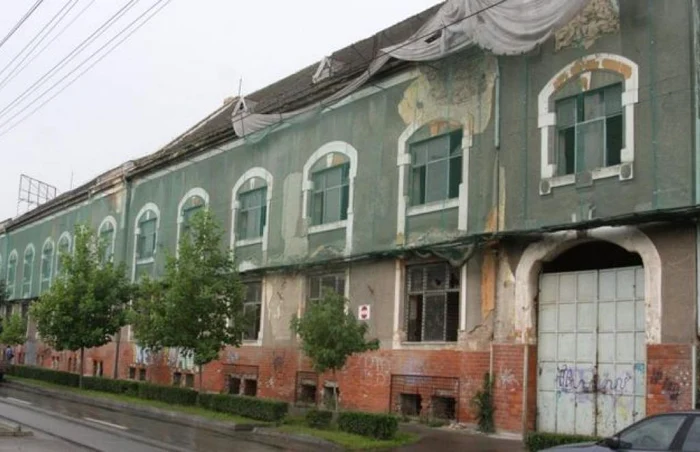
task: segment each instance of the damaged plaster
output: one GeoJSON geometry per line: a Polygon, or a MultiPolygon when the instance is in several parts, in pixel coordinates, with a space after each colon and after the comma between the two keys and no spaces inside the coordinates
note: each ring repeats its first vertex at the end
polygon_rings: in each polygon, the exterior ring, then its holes
{"type": "Polygon", "coordinates": [[[586,49],[590,48],[600,37],[606,34],[610,34],[619,33],[620,29],[619,8],[618,0],[591,0],[586,7],[567,24],[555,32],[555,51],[571,48],[582,47],[586,49]]]}

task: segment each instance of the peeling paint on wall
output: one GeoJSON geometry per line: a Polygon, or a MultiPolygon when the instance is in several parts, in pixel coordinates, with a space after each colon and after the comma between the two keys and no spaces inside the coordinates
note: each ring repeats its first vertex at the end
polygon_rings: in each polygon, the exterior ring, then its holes
{"type": "Polygon", "coordinates": [[[489,314],[494,310],[495,306],[496,272],[496,256],[487,250],[483,257],[481,276],[481,309],[482,319],[486,319],[489,314]]]}
{"type": "Polygon", "coordinates": [[[601,36],[608,34],[619,33],[620,29],[619,10],[619,5],[617,5],[617,0],[591,0],[587,6],[566,25],[555,32],[555,50],[560,50],[573,47],[582,47],[586,49],[590,48],[601,36]]]}
{"type": "Polygon", "coordinates": [[[406,125],[414,123],[421,124],[436,118],[449,118],[469,127],[472,134],[484,132],[491,116],[493,91],[496,75],[497,59],[489,54],[477,57],[462,57],[458,60],[450,60],[420,67],[420,76],[406,88],[402,101],[398,104],[398,112],[406,125]],[[451,64],[450,70],[445,69],[451,64]]]}

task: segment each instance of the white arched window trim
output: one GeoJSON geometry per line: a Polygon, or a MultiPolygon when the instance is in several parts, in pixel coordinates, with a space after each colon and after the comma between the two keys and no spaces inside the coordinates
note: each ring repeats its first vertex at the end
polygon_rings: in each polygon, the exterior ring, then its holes
{"type": "MultiPolygon", "coordinates": [[[[132,256],[133,261],[132,270],[132,281],[135,281],[137,257],[137,248],[138,242],[137,238],[141,233],[139,225],[143,216],[148,212],[153,212],[156,219],[156,223],[155,242],[158,243],[158,238],[161,215],[158,206],[154,203],[148,202],[141,208],[136,216],[134,224],[134,240],[132,256]]],[[[155,261],[155,257],[150,257],[150,258],[139,260],[138,263],[150,263],[155,261]]],[[[157,252],[157,246],[154,252],[154,256],[157,252]]]]}
{"type": "Polygon", "coordinates": [[[316,162],[321,159],[334,153],[342,154],[348,157],[350,162],[349,177],[348,202],[347,219],[331,223],[311,226],[307,229],[310,234],[338,229],[342,228],[346,228],[346,242],[345,253],[349,254],[352,248],[354,217],[354,191],[358,165],[358,154],[356,149],[348,143],[341,141],[334,141],[325,144],[316,150],[309,158],[304,165],[303,170],[303,182],[302,189],[303,193],[302,206],[302,218],[308,220],[308,212],[309,196],[314,187],[311,178],[311,169],[316,162]]]}
{"type": "Polygon", "coordinates": [[[17,268],[19,261],[18,257],[18,253],[16,249],[13,249],[8,257],[8,264],[6,278],[6,286],[10,286],[11,290],[8,295],[11,299],[15,297],[16,289],[17,277],[16,279],[17,273],[17,268]],[[9,263],[14,259],[14,279],[11,283],[8,276],[10,276],[9,271],[9,263]]]}
{"type": "Polygon", "coordinates": [[[65,238],[68,242],[68,252],[71,253],[72,251],[72,240],[71,236],[69,232],[65,231],[60,236],[56,243],[55,258],[56,260],[54,264],[54,269],[58,268],[60,261],[60,245],[65,238]]]}
{"type": "Polygon", "coordinates": [[[191,198],[196,196],[201,198],[204,200],[205,208],[208,208],[209,204],[209,196],[207,191],[200,187],[196,187],[189,190],[181,199],[178,205],[177,215],[176,250],[176,254],[179,253],[179,245],[180,241],[181,225],[184,219],[182,211],[185,203],[191,198]]]}
{"type": "Polygon", "coordinates": [[[270,214],[270,206],[272,198],[273,186],[273,178],[271,173],[262,167],[254,167],[245,172],[237,181],[232,190],[232,203],[231,208],[232,212],[231,223],[231,232],[230,241],[232,249],[238,246],[252,245],[261,242],[263,254],[267,251],[268,245],[270,214]],[[263,229],[263,233],[262,237],[253,239],[236,241],[236,236],[237,216],[240,205],[238,199],[238,193],[246,182],[255,178],[259,178],[265,180],[266,186],[266,223],[263,229]]]}
{"type": "Polygon", "coordinates": [[[34,270],[36,263],[36,250],[34,245],[31,243],[26,246],[23,254],[22,269],[22,297],[29,296],[31,295],[32,286],[33,280],[34,270]],[[31,252],[32,257],[31,264],[29,268],[29,294],[24,294],[24,285],[26,278],[25,272],[27,252],[31,252]]]}
{"type": "Polygon", "coordinates": [[[48,237],[44,242],[42,246],[40,262],[39,266],[40,270],[40,292],[43,282],[43,272],[44,252],[49,244],[52,249],[52,253],[49,259],[49,265],[48,286],[50,287],[53,278],[54,268],[54,255],[56,252],[56,247],[54,242],[52,238],[48,237]]]}
{"type": "Polygon", "coordinates": [[[462,150],[462,181],[459,187],[459,194],[458,198],[416,206],[408,207],[408,197],[405,193],[405,183],[407,173],[412,162],[409,143],[411,137],[422,127],[432,122],[443,120],[462,124],[463,118],[452,118],[448,115],[428,118],[410,124],[401,134],[397,142],[397,165],[399,169],[399,196],[397,204],[397,243],[405,244],[406,217],[454,208],[458,208],[458,230],[466,232],[468,221],[468,186],[469,164],[469,151],[472,145],[472,137],[467,126],[463,124],[462,150]]]}
{"type": "Polygon", "coordinates": [[[621,164],[597,169],[592,172],[592,179],[598,179],[617,176],[622,180],[633,178],[634,146],[634,106],[638,101],[639,73],[638,64],[622,56],[608,53],[595,53],[571,62],[551,78],[538,95],[538,125],[541,135],[541,155],[540,159],[541,171],[540,195],[549,194],[552,187],[574,184],[577,178],[574,174],[556,176],[556,163],[549,161],[550,136],[550,128],[556,127],[556,111],[550,111],[550,99],[560,86],[574,78],[593,71],[605,71],[618,73],[624,77],[624,88],[621,99],[625,117],[624,132],[625,147],[621,151],[621,164]],[[623,166],[628,169],[623,172],[623,166]]]}
{"type": "Polygon", "coordinates": [[[115,245],[117,233],[117,224],[116,220],[113,216],[109,215],[103,219],[99,226],[98,231],[98,237],[100,236],[104,227],[108,224],[112,226],[114,233],[112,237],[111,244],[109,244],[110,248],[110,256],[114,256],[115,249],[115,245]]]}

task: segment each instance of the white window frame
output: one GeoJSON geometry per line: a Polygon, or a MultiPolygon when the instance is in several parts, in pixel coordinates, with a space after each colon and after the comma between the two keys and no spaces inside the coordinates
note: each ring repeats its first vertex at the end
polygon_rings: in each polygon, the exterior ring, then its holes
{"type": "Polygon", "coordinates": [[[309,210],[309,198],[314,187],[311,178],[311,170],[315,163],[324,158],[331,158],[332,154],[336,153],[345,155],[348,158],[350,166],[349,171],[348,207],[345,220],[329,223],[309,226],[307,230],[307,234],[311,234],[345,228],[346,230],[346,238],[345,255],[350,254],[352,249],[354,222],[354,199],[355,183],[358,167],[358,152],[351,144],[341,141],[334,141],[325,144],[316,150],[309,158],[304,165],[303,170],[302,195],[302,216],[310,225],[309,210]]]}
{"type": "Polygon", "coordinates": [[[540,92],[538,96],[538,127],[540,131],[540,165],[541,171],[539,189],[540,195],[548,195],[554,187],[576,184],[576,174],[557,175],[557,163],[549,161],[550,155],[550,146],[555,146],[556,142],[550,145],[549,139],[551,130],[556,127],[556,111],[551,111],[550,106],[551,99],[558,89],[569,81],[578,77],[584,77],[594,71],[605,71],[619,74],[623,77],[622,106],[624,113],[624,146],[620,154],[621,164],[596,169],[591,172],[592,180],[613,177],[617,177],[621,180],[632,179],[635,146],[634,139],[634,106],[638,103],[639,73],[638,65],[631,60],[619,55],[607,53],[598,53],[585,56],[570,63],[562,69],[550,79],[540,92]]]}
{"type": "Polygon", "coordinates": [[[241,343],[242,346],[249,346],[260,347],[263,345],[264,329],[265,321],[266,317],[265,313],[266,309],[265,310],[266,302],[267,286],[264,276],[260,279],[256,279],[248,281],[242,281],[243,285],[260,281],[261,287],[260,316],[260,324],[257,338],[254,340],[243,339],[241,343]]]}
{"type": "Polygon", "coordinates": [[[48,283],[46,289],[50,288],[52,283],[54,268],[54,264],[55,254],[57,251],[56,245],[51,237],[48,237],[44,242],[42,246],[41,252],[40,267],[40,280],[39,293],[43,293],[42,290],[45,281],[43,273],[44,253],[47,245],[51,245],[52,249],[52,253],[49,259],[49,270],[48,283]]]}
{"type": "Polygon", "coordinates": [[[459,187],[459,194],[457,198],[408,207],[410,193],[405,193],[407,174],[410,170],[412,161],[409,139],[420,129],[431,122],[443,121],[462,124],[461,118],[452,118],[445,116],[426,118],[410,124],[401,134],[397,142],[397,164],[399,171],[397,211],[397,234],[396,241],[398,245],[405,245],[406,220],[408,216],[422,215],[433,212],[456,208],[458,209],[458,231],[466,231],[468,223],[468,210],[469,154],[472,144],[472,135],[466,125],[462,125],[462,181],[459,187]]]}
{"type": "Polygon", "coordinates": [[[209,204],[209,196],[207,191],[200,187],[196,187],[189,190],[181,199],[178,205],[177,215],[176,248],[176,256],[180,255],[179,254],[179,249],[181,229],[182,224],[184,220],[183,211],[184,204],[191,198],[196,196],[202,198],[204,201],[204,208],[208,210],[209,204]]]}
{"type": "Polygon", "coordinates": [[[59,237],[58,241],[56,242],[55,257],[56,261],[53,270],[53,274],[55,275],[57,270],[60,263],[60,245],[63,240],[67,238],[68,244],[68,253],[72,253],[73,247],[71,234],[65,230],[59,237]]]}
{"type": "Polygon", "coordinates": [[[110,251],[109,257],[112,262],[114,259],[115,247],[117,232],[117,224],[116,220],[113,216],[109,215],[103,219],[98,228],[98,239],[102,238],[101,237],[102,231],[104,227],[108,224],[112,226],[114,233],[112,237],[111,244],[108,244],[110,251]]]}
{"type": "Polygon", "coordinates": [[[31,297],[32,290],[33,276],[34,269],[36,261],[36,250],[33,244],[31,243],[25,247],[23,254],[22,268],[21,291],[21,295],[22,299],[31,297]],[[24,290],[26,276],[25,273],[27,252],[31,251],[32,255],[32,260],[30,268],[29,282],[29,290],[26,294],[24,290]]]}
{"type": "Polygon", "coordinates": [[[134,227],[134,234],[132,260],[132,273],[131,278],[132,282],[135,282],[136,270],[137,264],[143,264],[154,263],[157,252],[157,246],[155,248],[152,257],[141,259],[137,259],[137,254],[138,238],[141,232],[139,225],[143,216],[149,212],[153,212],[156,221],[155,242],[157,245],[161,216],[158,206],[154,203],[148,201],[140,210],[135,218],[134,227]]]}
{"type": "Polygon", "coordinates": [[[263,261],[268,248],[270,216],[270,208],[273,190],[273,175],[263,167],[255,167],[246,171],[237,181],[232,189],[231,218],[231,233],[230,238],[231,250],[239,246],[246,246],[260,243],[262,247],[263,257],[263,261]],[[246,188],[245,184],[252,181],[257,178],[264,180],[266,184],[266,222],[263,228],[263,233],[261,237],[250,239],[240,240],[236,240],[236,231],[238,220],[237,216],[240,209],[240,205],[238,197],[242,189],[246,188]]]}
{"type": "Polygon", "coordinates": [[[8,265],[6,277],[6,289],[8,289],[11,287],[11,291],[8,290],[8,299],[14,299],[16,291],[17,273],[17,268],[19,261],[17,249],[13,249],[8,257],[8,265]],[[10,285],[9,272],[9,264],[14,256],[15,261],[14,276],[11,286],[10,285]]]}

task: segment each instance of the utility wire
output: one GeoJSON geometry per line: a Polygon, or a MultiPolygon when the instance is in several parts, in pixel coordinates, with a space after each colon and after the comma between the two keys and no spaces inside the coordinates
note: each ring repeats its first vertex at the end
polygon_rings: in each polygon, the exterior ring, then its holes
{"type": "Polygon", "coordinates": [[[25,111],[50,91],[80,68],[140,20],[159,5],[162,5],[149,16],[137,25],[112,47],[65,85],[43,102],[5,130],[0,133],[0,137],[8,133],[61,93],[107,56],[171,2],[173,0],[159,0],[125,27],[121,31],[93,53],[67,74],[42,93],[28,105],[0,125],[0,130],[7,126],[11,121],[25,111]]]}
{"type": "Polygon", "coordinates": [[[41,35],[50,25],[51,27],[47,33],[42,37],[13,69],[7,77],[0,82],[0,90],[7,82],[7,81],[17,69],[31,54],[36,47],[41,44],[41,43],[72,9],[76,5],[78,0],[71,0],[71,2],[66,3],[51,19],[20,51],[17,55],[0,70],[0,74],[3,74],[41,35]],[[55,24],[51,25],[57,18],[58,20],[55,24]]]}
{"type": "Polygon", "coordinates": [[[43,2],[45,0],[37,0],[34,4],[25,14],[20,20],[0,41],[0,47],[2,47],[14,34],[26,21],[36,10],[43,2]]]}
{"type": "Polygon", "coordinates": [[[95,3],[95,0],[90,0],[90,2],[81,10],[54,36],[35,54],[21,67],[21,62],[17,67],[20,67],[18,71],[13,70],[14,75],[8,76],[9,78],[5,84],[0,83],[0,89],[15,78],[20,74],[58,38],[88,9],[95,3]]]}
{"type": "Polygon", "coordinates": [[[0,111],[0,118],[9,110],[39,88],[44,81],[56,72],[61,69],[74,58],[88,45],[104,33],[113,23],[124,15],[127,11],[133,7],[138,0],[129,0],[129,2],[125,5],[100,26],[89,36],[84,40],[66,56],[48,71],[38,80],[36,81],[28,88],[0,111]]]}

